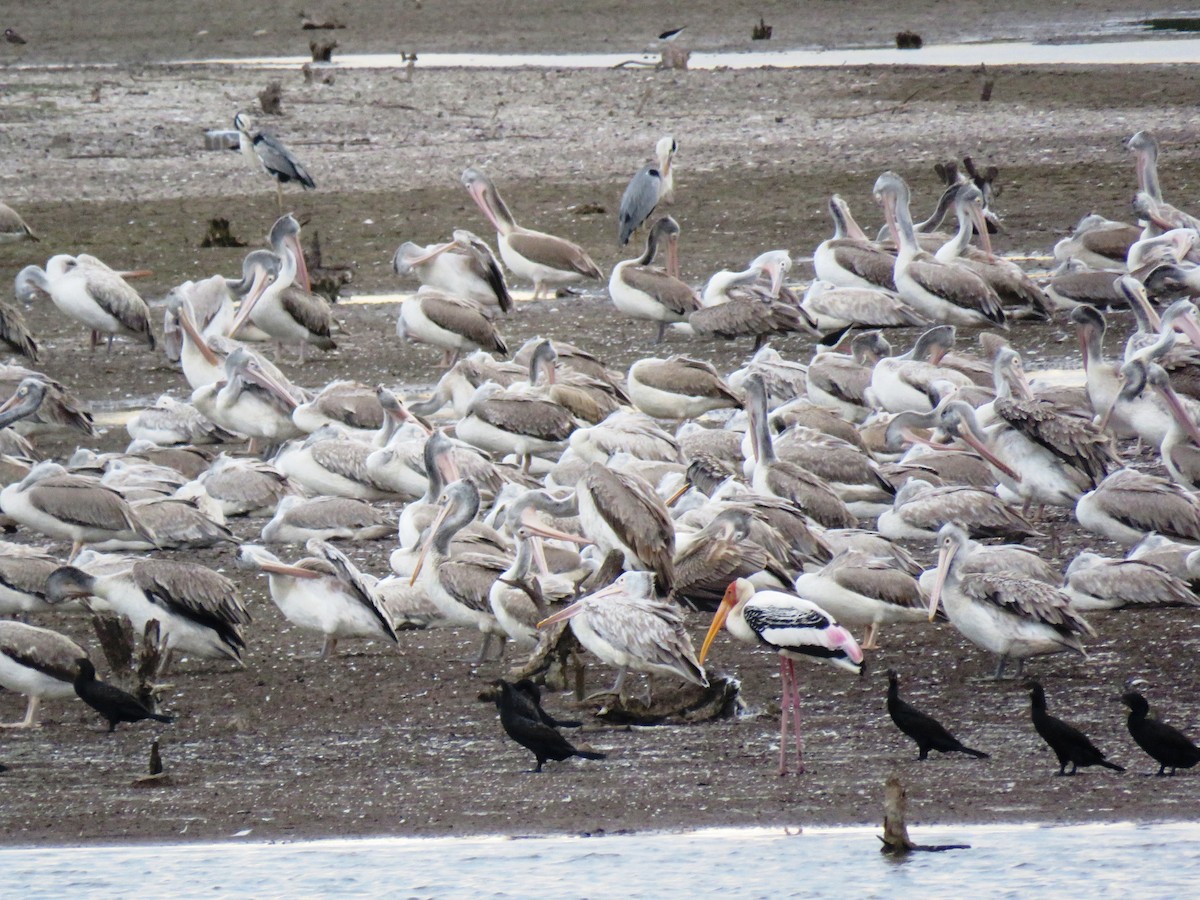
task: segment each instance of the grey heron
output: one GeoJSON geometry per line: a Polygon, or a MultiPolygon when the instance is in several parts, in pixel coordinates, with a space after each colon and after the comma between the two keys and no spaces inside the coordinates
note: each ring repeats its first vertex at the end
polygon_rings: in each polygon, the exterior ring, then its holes
{"type": "Polygon", "coordinates": [[[239,135],[239,149],[253,164],[256,160],[276,183],[278,210],[283,212],[282,185],[292,181],[298,181],[304,189],[315,189],[315,182],[304,167],[278,137],[270,131],[255,131],[255,120],[246,113],[238,113],[233,120],[239,135]]]}
{"type": "Polygon", "coordinates": [[[671,135],[660,138],[656,145],[656,161],[645,165],[634,174],[626,188],[620,204],[618,236],[619,246],[625,246],[634,232],[646,222],[660,202],[673,203],[673,158],[679,147],[671,135]]]}

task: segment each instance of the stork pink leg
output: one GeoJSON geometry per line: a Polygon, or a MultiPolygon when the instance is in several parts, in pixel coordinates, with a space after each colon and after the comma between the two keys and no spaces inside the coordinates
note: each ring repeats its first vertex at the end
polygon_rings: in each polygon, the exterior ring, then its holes
{"type": "Polygon", "coordinates": [[[779,744],[779,765],[778,774],[782,776],[787,774],[786,738],[791,697],[789,686],[787,668],[787,660],[781,656],[779,659],[781,688],[780,700],[781,706],[781,724],[779,744]]]}
{"type": "Polygon", "coordinates": [[[803,758],[803,741],[800,708],[800,700],[794,666],[794,660],[788,659],[788,665],[792,694],[791,709],[792,707],[794,737],[796,744],[797,774],[803,774],[805,770],[803,758]]]}

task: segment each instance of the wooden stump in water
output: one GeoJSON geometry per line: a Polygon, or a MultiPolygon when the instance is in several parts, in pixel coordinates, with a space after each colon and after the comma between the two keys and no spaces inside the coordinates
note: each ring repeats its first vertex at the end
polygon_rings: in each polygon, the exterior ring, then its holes
{"type": "Polygon", "coordinates": [[[897,33],[895,37],[897,49],[921,49],[923,45],[923,38],[917,33],[906,30],[897,33]]]}
{"type": "Polygon", "coordinates": [[[884,834],[880,839],[882,843],[881,852],[888,855],[902,856],[912,852],[939,852],[957,849],[970,849],[970,845],[919,845],[912,842],[908,834],[906,820],[906,809],[907,797],[906,790],[897,777],[893,775],[888,778],[885,784],[884,834]]]}
{"type": "Polygon", "coordinates": [[[201,243],[201,248],[228,247],[238,248],[247,246],[246,242],[241,241],[231,234],[229,219],[221,217],[210,219],[207,232],[201,243]]]}
{"type": "Polygon", "coordinates": [[[97,613],[92,616],[93,628],[111,671],[115,673],[125,673],[132,669],[135,648],[132,626],[126,617],[97,613]]]}
{"type": "Polygon", "coordinates": [[[331,62],[334,49],[338,47],[338,42],[333,39],[324,39],[319,41],[315,40],[310,42],[310,49],[313,62],[331,62]]]}

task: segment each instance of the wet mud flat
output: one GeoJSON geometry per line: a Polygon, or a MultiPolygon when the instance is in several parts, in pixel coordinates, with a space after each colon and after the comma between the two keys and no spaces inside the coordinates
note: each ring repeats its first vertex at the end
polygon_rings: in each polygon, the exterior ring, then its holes
{"type": "MultiPolygon", "coordinates": [[[[173,673],[163,707],[179,717],[172,727],[124,727],[110,737],[83,705],[47,702],[38,731],[0,733],[1,832],[9,843],[225,837],[248,829],[256,837],[391,834],[606,832],[729,824],[782,825],[877,822],[885,777],[896,772],[909,784],[911,823],[1192,819],[1200,790],[1199,777],[1143,778],[1154,768],[1127,737],[1116,696],[1128,676],[1146,677],[1160,713],[1195,735],[1199,618],[1183,610],[1096,615],[1088,661],[1059,656],[1030,662],[1055,711],[1079,725],[1130,773],[1054,778],[1055,761],[1033,732],[1022,686],[988,679],[995,664],[946,625],[894,628],[860,680],[816,665],[801,667],[808,773],[777,778],[778,684],[775,658],[720,638],[711,667],[739,676],[750,717],[689,726],[613,727],[589,718],[583,737],[610,759],[550,765],[542,776],[528,775],[533,759],[503,736],[494,708],[477,695],[504,667],[470,668],[478,636],[444,631],[405,633],[398,649],[352,643],[334,661],[315,662],[320,641],[286,624],[266,596],[263,581],[236,570],[225,550],[187,555],[238,579],[253,613],[246,670],[190,659],[173,673]],[[915,748],[893,729],[882,706],[889,666],[906,675],[906,696],[993,758],[915,760],[915,748]],[[160,735],[170,785],[138,788],[152,735],[160,735]]],[[[284,117],[270,123],[301,154],[321,185],[316,193],[287,195],[333,264],[351,265],[357,292],[395,290],[389,258],[400,241],[434,242],[461,225],[486,235],[485,224],[456,180],[464,166],[486,162],[522,221],[582,242],[606,270],[625,254],[614,246],[615,207],[626,178],[668,130],[682,143],[675,215],[682,225],[684,275],[696,282],[776,246],[806,256],[829,231],[824,200],[840,191],[865,224],[879,222],[869,188],[883,168],[900,170],[923,198],[936,192],[932,163],[968,153],[1001,169],[1004,250],[1039,256],[1088,211],[1125,217],[1134,175],[1121,141],[1138,128],[1153,127],[1166,142],[1160,171],[1169,198],[1194,195],[1196,153],[1180,115],[1197,77],[1185,68],[1004,70],[989,104],[979,103],[979,77],[971,72],[885,69],[690,73],[468,72],[354,73],[318,89],[285,78],[284,117]]],[[[225,214],[239,237],[257,245],[275,216],[273,188],[236,156],[200,150],[203,128],[224,125],[265,85],[263,72],[139,67],[2,73],[0,191],[43,235],[43,243],[0,246],[0,283],[53,253],[89,251],[116,266],[153,268],[139,287],[152,299],[186,278],[237,273],[243,251],[199,249],[209,218],[225,214]]],[[[587,295],[523,306],[501,326],[512,347],[535,333],[572,341],[621,367],[651,353],[686,352],[729,372],[749,358],[749,347],[674,336],[655,347],[651,327],[618,319],[597,285],[587,295]]],[[[186,397],[186,384],[163,358],[125,345],[92,355],[81,330],[40,302],[27,315],[44,348],[41,368],[99,407],[134,405],[165,391],[186,397]]],[[[341,378],[419,386],[436,379],[437,352],[400,345],[394,337],[395,306],[363,304],[339,309],[349,331],[338,350],[284,370],[306,386],[341,378]]],[[[1011,338],[1032,368],[1078,362],[1072,335],[1055,324],[1014,326],[1011,338]]],[[[1043,523],[1042,549],[1057,531],[1060,564],[1085,547],[1116,553],[1058,519],[1043,523]]],[[[381,576],[391,544],[350,547],[355,562],[381,576]]],[[[45,622],[95,647],[85,621],[51,617],[45,622]]],[[[812,342],[792,337],[776,345],[789,358],[808,359],[812,342]]],[[[2,694],[0,720],[18,719],[24,700],[2,694]]],[[[115,427],[92,445],[120,449],[127,437],[115,427]]],[[[239,539],[254,540],[262,521],[234,523],[239,539]]],[[[588,689],[608,685],[614,673],[593,667],[588,689]]],[[[75,441],[42,444],[48,455],[68,453],[75,441]]],[[[569,697],[551,696],[548,707],[569,710],[569,697]]],[[[691,617],[695,639],[708,622],[691,617]]]]}

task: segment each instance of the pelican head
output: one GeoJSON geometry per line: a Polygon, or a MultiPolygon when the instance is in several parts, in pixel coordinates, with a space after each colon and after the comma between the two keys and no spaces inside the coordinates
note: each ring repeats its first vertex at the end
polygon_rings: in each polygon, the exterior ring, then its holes
{"type": "Polygon", "coordinates": [[[778,297],[779,293],[782,288],[785,277],[792,267],[792,260],[787,250],[773,250],[761,254],[751,262],[750,267],[769,274],[771,285],[771,297],[778,297]]]}
{"type": "Polygon", "coordinates": [[[50,387],[42,379],[34,377],[26,377],[19,384],[12,396],[0,406],[0,427],[5,427],[10,424],[34,413],[41,405],[50,387]]]}
{"type": "Polygon", "coordinates": [[[248,254],[243,261],[243,276],[241,281],[230,288],[243,297],[242,305],[228,333],[231,337],[235,336],[252,312],[254,307],[269,288],[288,276],[294,277],[295,260],[288,253],[281,256],[267,250],[256,250],[248,254]]]}
{"type": "Polygon", "coordinates": [[[965,529],[955,523],[945,523],[939,531],[937,540],[939,551],[935,582],[930,593],[929,610],[929,620],[934,621],[945,585],[952,572],[956,573],[962,558],[962,551],[968,546],[970,539],[965,529]]]}
{"type": "Polygon", "coordinates": [[[493,183],[484,173],[473,167],[469,167],[462,172],[461,180],[480,209],[499,232],[506,233],[516,225],[512,216],[493,183]]]}
{"type": "Polygon", "coordinates": [[[296,269],[296,278],[303,290],[311,290],[311,284],[304,252],[300,239],[301,225],[291,213],[283,215],[275,222],[268,236],[268,240],[276,254],[282,259],[290,252],[294,258],[296,269]]]}

